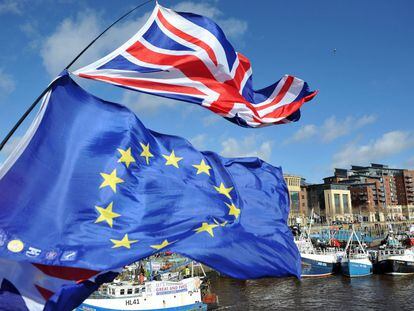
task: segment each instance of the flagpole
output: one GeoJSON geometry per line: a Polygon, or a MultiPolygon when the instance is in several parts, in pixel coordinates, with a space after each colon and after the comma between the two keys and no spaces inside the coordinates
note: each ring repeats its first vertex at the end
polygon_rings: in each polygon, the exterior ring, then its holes
{"type": "MultiPolygon", "coordinates": [[[[36,99],[20,118],[14,126],[2,141],[0,144],[0,152],[12,136],[27,117],[37,105],[43,97],[52,87],[53,83],[50,83],[44,90],[36,99]]],[[[153,2],[156,0],[147,0],[132,9],[123,15],[106,28],[106,29],[95,38],[63,69],[65,70],[69,69],[95,42],[111,28],[120,21],[129,15],[136,10],[145,5],[151,2],[153,2]]]]}

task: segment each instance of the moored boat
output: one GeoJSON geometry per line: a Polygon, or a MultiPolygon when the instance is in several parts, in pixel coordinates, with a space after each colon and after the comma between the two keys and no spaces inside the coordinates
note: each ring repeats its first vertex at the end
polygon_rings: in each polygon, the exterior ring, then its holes
{"type": "Polygon", "coordinates": [[[414,252],[410,249],[406,249],[402,247],[396,248],[388,248],[382,249],[378,251],[377,270],[380,273],[394,275],[405,275],[414,274],[414,252]]]}
{"type": "Polygon", "coordinates": [[[341,266],[342,273],[346,276],[351,277],[358,277],[371,275],[373,272],[373,267],[372,263],[367,254],[355,254],[350,257],[345,257],[342,259],[341,266]]]}
{"type": "Polygon", "coordinates": [[[293,228],[293,233],[295,237],[295,243],[300,253],[301,257],[302,270],[301,275],[303,277],[323,277],[333,275],[338,269],[338,264],[341,253],[334,247],[329,247],[317,248],[314,246],[310,237],[311,225],[313,222],[313,208],[310,216],[309,227],[306,236],[301,231],[299,225],[293,228]]]}
{"type": "Polygon", "coordinates": [[[184,311],[189,310],[207,310],[207,305],[202,302],[201,289],[201,281],[199,277],[192,277],[178,281],[151,281],[140,284],[129,282],[115,282],[108,285],[105,292],[97,293],[84,301],[76,310],[79,311],[116,311],[114,310],[136,311],[147,310],[145,311],[164,310],[184,311]]]}
{"type": "Polygon", "coordinates": [[[316,249],[309,238],[302,238],[304,237],[294,240],[299,250],[301,256],[302,266],[302,277],[320,277],[332,275],[335,272],[338,261],[337,253],[332,249],[316,249]]]}
{"type": "Polygon", "coordinates": [[[390,226],[390,230],[386,238],[375,255],[375,272],[377,273],[395,275],[405,275],[414,274],[414,250],[409,248],[405,248],[397,238],[394,233],[390,226]]]}
{"type": "Polygon", "coordinates": [[[369,254],[365,250],[364,246],[363,246],[353,228],[346,245],[344,255],[341,260],[341,266],[342,274],[349,277],[358,277],[371,275],[373,272],[373,266],[369,254]],[[354,237],[357,242],[357,246],[353,245],[354,237]]]}

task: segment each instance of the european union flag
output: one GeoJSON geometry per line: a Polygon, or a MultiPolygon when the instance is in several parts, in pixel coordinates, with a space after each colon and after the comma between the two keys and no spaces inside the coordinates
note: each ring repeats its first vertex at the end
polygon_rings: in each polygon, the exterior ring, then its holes
{"type": "Polygon", "coordinates": [[[200,152],[183,138],[158,133],[147,129],[130,110],[117,104],[105,101],[91,95],[77,85],[65,72],[54,81],[50,92],[46,95],[39,113],[19,146],[0,169],[0,257],[6,260],[65,267],[73,267],[103,271],[122,266],[167,249],[199,261],[229,276],[244,279],[272,276],[300,276],[300,257],[286,222],[289,206],[288,191],[280,169],[272,166],[257,158],[224,158],[213,152],[200,152]]]}

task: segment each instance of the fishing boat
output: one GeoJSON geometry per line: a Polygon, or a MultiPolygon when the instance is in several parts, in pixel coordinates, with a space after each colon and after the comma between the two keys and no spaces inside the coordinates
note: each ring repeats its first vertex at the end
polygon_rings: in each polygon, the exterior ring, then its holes
{"type": "Polygon", "coordinates": [[[308,232],[302,233],[299,226],[293,228],[293,233],[295,237],[295,243],[300,253],[301,257],[302,270],[301,277],[322,277],[332,275],[337,271],[339,259],[338,259],[341,255],[340,251],[334,247],[315,247],[310,237],[311,225],[313,222],[313,209],[312,209],[309,222],[308,232]]]}
{"type": "Polygon", "coordinates": [[[329,248],[324,250],[315,248],[310,238],[304,238],[294,239],[297,246],[301,256],[302,270],[301,277],[320,277],[332,275],[336,270],[338,262],[338,258],[337,254],[335,250],[329,248]]]}
{"type": "Polygon", "coordinates": [[[371,275],[373,272],[373,265],[368,254],[365,249],[354,230],[352,227],[352,231],[346,245],[344,255],[341,260],[341,268],[342,272],[345,276],[352,277],[358,277],[371,275]],[[354,237],[358,244],[355,248],[353,242],[354,237]]]}
{"type": "Polygon", "coordinates": [[[408,249],[403,246],[394,236],[391,230],[386,239],[385,244],[381,246],[377,253],[376,264],[376,269],[375,269],[378,273],[394,275],[403,275],[414,274],[414,253],[413,249],[408,249]]]}
{"type": "Polygon", "coordinates": [[[187,261],[187,259],[177,256],[164,256],[161,258],[164,265],[169,268],[165,270],[159,270],[163,267],[160,262],[153,258],[146,262],[144,261],[126,266],[118,278],[111,283],[103,286],[82,303],[75,311],[149,311],[162,310],[168,311],[207,310],[208,306],[217,306],[218,302],[218,297],[210,291],[210,283],[201,264],[187,261]],[[195,268],[199,268],[202,272],[202,276],[195,276],[195,268]],[[150,276],[149,279],[144,276],[145,272],[150,276]],[[176,262],[171,266],[169,263],[176,262]],[[179,270],[183,268],[184,266],[186,270],[179,270]],[[145,266],[149,268],[146,271],[145,266]]]}
{"type": "Polygon", "coordinates": [[[100,292],[96,293],[84,301],[76,310],[79,311],[103,311],[126,310],[130,311],[153,310],[172,310],[176,311],[193,310],[207,310],[207,305],[202,302],[201,291],[201,281],[199,277],[193,277],[176,281],[151,281],[140,284],[128,282],[115,282],[106,286],[106,292],[100,292]]]}

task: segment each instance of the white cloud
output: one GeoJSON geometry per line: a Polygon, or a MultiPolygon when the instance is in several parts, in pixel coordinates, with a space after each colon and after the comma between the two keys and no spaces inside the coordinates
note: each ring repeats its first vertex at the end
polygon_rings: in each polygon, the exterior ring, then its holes
{"type": "MultiPolygon", "coordinates": [[[[52,76],[56,75],[90,42],[103,30],[105,26],[100,15],[92,10],[87,10],[77,15],[75,18],[67,18],[60,23],[54,32],[44,39],[41,48],[41,56],[45,67],[48,73],[52,76]]],[[[75,69],[92,62],[102,57],[107,53],[117,48],[139,30],[149,15],[147,14],[139,18],[121,23],[115,26],[96,42],[80,59],[71,69],[75,69]]]]}
{"type": "Polygon", "coordinates": [[[21,0],[2,0],[0,4],[0,14],[5,13],[9,13],[20,14],[22,13],[22,9],[23,1],[21,0]]]}
{"type": "Polygon", "coordinates": [[[414,147],[414,136],[411,132],[397,131],[392,131],[384,134],[379,138],[362,145],[358,145],[354,142],[348,144],[333,156],[333,167],[345,167],[352,164],[357,165],[365,165],[370,162],[381,161],[390,156],[398,154],[406,149],[414,147]]]}
{"type": "Polygon", "coordinates": [[[190,1],[186,1],[179,3],[172,8],[177,11],[189,12],[205,16],[210,18],[214,20],[223,30],[226,36],[230,38],[235,39],[240,37],[247,31],[248,25],[246,21],[235,18],[229,17],[225,17],[222,11],[221,11],[211,3],[207,2],[197,3],[190,1]]]}
{"type": "MultiPolygon", "coordinates": [[[[43,64],[50,75],[55,76],[93,39],[98,33],[101,28],[100,20],[94,12],[90,11],[78,15],[75,19],[68,18],[62,21],[55,31],[49,37],[45,38],[44,42],[41,48],[41,56],[43,60],[43,64]]],[[[94,52],[93,58],[98,59],[98,52],[95,48],[91,48],[94,52]]]]}
{"type": "Polygon", "coordinates": [[[354,116],[349,116],[343,120],[337,120],[335,116],[331,116],[330,118],[326,119],[324,123],[321,128],[320,132],[322,136],[322,140],[325,142],[330,142],[342,136],[348,135],[349,133],[353,131],[376,121],[376,117],[372,115],[365,115],[360,118],[352,117],[354,116]]]}
{"type": "Polygon", "coordinates": [[[219,9],[208,3],[197,3],[190,1],[183,1],[172,7],[174,11],[185,12],[189,12],[201,15],[208,17],[212,19],[216,18],[222,15],[222,13],[219,9]]]}
{"type": "MultiPolygon", "coordinates": [[[[57,27],[53,33],[43,39],[41,44],[40,53],[45,67],[48,73],[52,76],[56,76],[85,46],[103,30],[106,24],[100,14],[91,10],[86,10],[75,17],[64,19],[57,27]]],[[[141,17],[119,23],[110,30],[93,45],[80,59],[72,69],[76,69],[82,66],[92,62],[102,57],[109,52],[117,48],[139,30],[148,18],[150,13],[146,13],[141,17]]],[[[224,27],[227,35],[234,38],[242,35],[247,29],[247,22],[233,18],[224,18],[222,12],[211,3],[195,3],[190,1],[186,1],[177,4],[173,9],[184,11],[189,11],[207,16],[213,18],[224,27]]],[[[27,25],[22,28],[26,33],[34,30],[27,25]]]]}
{"type": "Polygon", "coordinates": [[[266,161],[270,160],[271,155],[272,151],[272,141],[269,140],[258,143],[258,136],[253,134],[248,136],[241,140],[231,137],[221,142],[222,148],[221,155],[227,157],[258,157],[266,161]]]}
{"type": "Polygon", "coordinates": [[[160,97],[132,91],[125,91],[121,100],[121,104],[127,106],[133,111],[138,114],[142,113],[149,114],[155,114],[160,107],[173,107],[178,104],[183,104],[174,100],[173,100],[160,97]]]}
{"type": "Polygon", "coordinates": [[[356,130],[361,128],[376,121],[376,117],[373,115],[365,115],[359,118],[353,116],[349,116],[342,120],[338,120],[336,116],[332,116],[326,119],[321,126],[317,126],[313,124],[305,125],[300,128],[291,138],[285,141],[285,143],[293,142],[298,141],[304,141],[316,136],[320,137],[320,141],[327,143],[332,141],[340,137],[345,136],[356,130]]]}
{"type": "Polygon", "coordinates": [[[200,150],[201,149],[206,149],[206,142],[208,138],[209,137],[205,134],[200,134],[190,139],[191,144],[196,148],[200,150]]]}
{"type": "Polygon", "coordinates": [[[9,94],[13,92],[15,88],[15,83],[11,76],[7,74],[0,68],[0,96],[9,94]]]}
{"type": "Polygon", "coordinates": [[[317,128],[315,125],[311,124],[307,125],[305,125],[300,128],[293,136],[291,140],[288,141],[301,141],[306,140],[314,136],[317,132],[317,128]]]}
{"type": "Polygon", "coordinates": [[[225,34],[228,38],[239,38],[247,31],[248,25],[246,21],[241,20],[234,18],[227,18],[229,19],[220,20],[222,19],[217,20],[217,22],[223,30],[225,34]]]}

